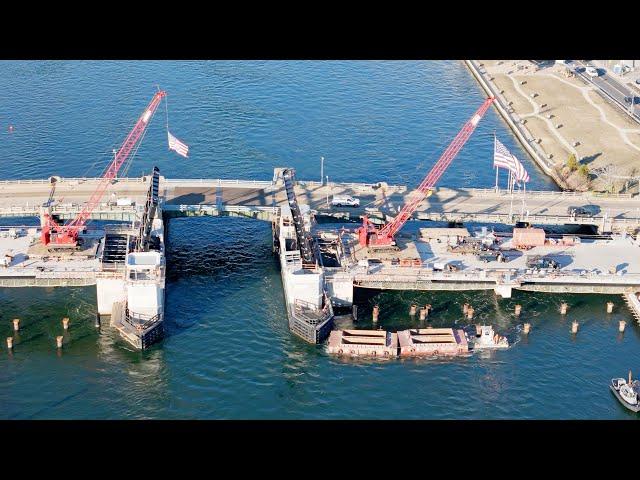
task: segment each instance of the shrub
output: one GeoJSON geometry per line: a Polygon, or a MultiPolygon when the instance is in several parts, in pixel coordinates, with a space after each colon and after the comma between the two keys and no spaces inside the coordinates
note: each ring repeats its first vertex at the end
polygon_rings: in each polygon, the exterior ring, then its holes
{"type": "Polygon", "coordinates": [[[578,173],[585,178],[589,178],[589,169],[587,165],[581,165],[578,169],[578,173]]]}
{"type": "Polygon", "coordinates": [[[572,153],[569,157],[567,161],[567,166],[569,167],[570,171],[575,171],[579,166],[576,156],[572,153]]]}

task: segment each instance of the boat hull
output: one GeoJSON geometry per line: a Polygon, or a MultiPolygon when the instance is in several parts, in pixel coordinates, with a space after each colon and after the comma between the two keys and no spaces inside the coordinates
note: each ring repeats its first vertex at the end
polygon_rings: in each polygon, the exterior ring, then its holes
{"type": "Polygon", "coordinates": [[[618,391],[611,385],[609,385],[610,390],[612,391],[620,403],[629,410],[636,413],[640,411],[640,405],[632,405],[626,402],[622,397],[618,391]]]}

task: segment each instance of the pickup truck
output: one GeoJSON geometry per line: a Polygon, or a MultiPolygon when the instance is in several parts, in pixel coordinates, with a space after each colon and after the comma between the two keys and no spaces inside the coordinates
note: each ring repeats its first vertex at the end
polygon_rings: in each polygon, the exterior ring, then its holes
{"type": "Polygon", "coordinates": [[[342,206],[355,207],[359,207],[360,203],[360,199],[347,195],[334,195],[332,199],[331,206],[342,206]]]}

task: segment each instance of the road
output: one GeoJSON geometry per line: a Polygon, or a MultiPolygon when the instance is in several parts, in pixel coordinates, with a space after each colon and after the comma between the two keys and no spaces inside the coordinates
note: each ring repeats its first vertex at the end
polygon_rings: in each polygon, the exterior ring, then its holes
{"type": "MultiPolygon", "coordinates": [[[[614,98],[618,106],[627,113],[629,112],[629,104],[624,102],[624,97],[637,97],[636,93],[623,85],[611,76],[605,73],[596,77],[591,77],[585,73],[582,72],[577,74],[586,81],[593,84],[610,96],[614,98]]],[[[637,99],[632,108],[633,110],[633,118],[640,123],[640,99],[637,99]]],[[[575,63],[582,67],[590,66],[586,61],[576,60],[575,63]]],[[[597,70],[602,71],[602,69],[597,70]]]]}
{"type": "MultiPolygon", "coordinates": [[[[512,196],[503,191],[498,193],[490,189],[457,189],[439,188],[418,207],[417,216],[435,220],[509,222],[508,215],[531,214],[530,221],[543,224],[575,223],[568,215],[569,208],[590,204],[598,207],[595,219],[576,219],[585,223],[600,225],[603,215],[621,224],[640,223],[640,197],[598,197],[587,193],[551,192],[527,192],[526,196],[517,193],[512,196]]],[[[171,180],[161,177],[160,194],[165,204],[176,206],[272,207],[287,204],[283,185],[256,181],[200,179],[171,180]]],[[[370,184],[349,184],[333,183],[325,187],[316,182],[298,182],[295,189],[299,203],[308,205],[319,212],[348,212],[352,218],[368,213],[375,216],[377,212],[394,217],[410,195],[405,186],[388,186],[383,188],[370,184]],[[338,208],[328,205],[333,195],[347,194],[360,198],[360,208],[338,208]]],[[[40,205],[48,199],[50,187],[45,181],[16,181],[12,182],[0,182],[0,209],[6,217],[16,208],[26,208],[36,215],[40,205]]],[[[62,209],[71,214],[82,207],[98,184],[98,179],[63,179],[58,182],[55,195],[57,209],[62,209]]],[[[149,182],[138,178],[123,179],[111,185],[102,202],[127,197],[141,206],[144,201],[149,182]]]]}

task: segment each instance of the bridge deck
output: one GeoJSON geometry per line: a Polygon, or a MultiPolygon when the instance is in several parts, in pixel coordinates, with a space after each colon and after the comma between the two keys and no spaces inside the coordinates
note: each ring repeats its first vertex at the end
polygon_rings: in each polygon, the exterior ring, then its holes
{"type": "MultiPolygon", "coordinates": [[[[618,196],[599,196],[588,193],[558,192],[528,192],[525,197],[519,193],[512,195],[487,189],[459,189],[439,188],[420,205],[415,217],[434,220],[512,223],[516,220],[527,220],[537,224],[593,224],[605,229],[631,229],[640,226],[640,197],[618,196]],[[597,212],[594,217],[571,217],[568,213],[570,208],[585,205],[595,205],[597,212]]],[[[226,207],[244,207],[252,211],[277,207],[287,202],[283,184],[269,181],[202,179],[167,179],[161,176],[160,195],[168,210],[182,212],[199,207],[216,207],[217,210],[201,210],[201,214],[218,214],[226,207]]],[[[300,204],[306,203],[313,209],[323,214],[349,213],[352,219],[367,213],[387,219],[395,215],[407,199],[410,192],[405,186],[382,186],[378,184],[334,183],[324,186],[317,182],[298,182],[294,190],[300,204]],[[330,206],[332,195],[347,194],[358,197],[361,202],[360,208],[338,208],[330,206]]],[[[0,216],[37,215],[42,204],[48,200],[51,187],[47,180],[0,181],[0,216]]],[[[135,206],[115,206],[117,199],[128,198],[137,205],[143,204],[148,187],[148,177],[142,178],[121,178],[109,186],[102,205],[95,210],[94,218],[129,220],[138,213],[135,206]]],[[[54,213],[58,213],[64,218],[71,218],[78,212],[97,186],[99,179],[63,179],[56,184],[54,213]]]]}

